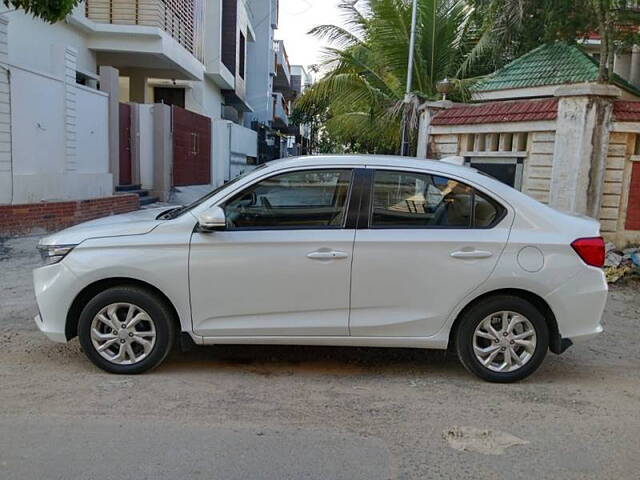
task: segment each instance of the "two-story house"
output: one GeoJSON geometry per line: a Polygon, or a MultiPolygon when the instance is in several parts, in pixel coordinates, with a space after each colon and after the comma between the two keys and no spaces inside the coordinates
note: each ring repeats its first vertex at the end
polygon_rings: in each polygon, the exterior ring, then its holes
{"type": "MultiPolygon", "coordinates": [[[[19,10],[0,10],[0,132],[0,205],[35,205],[75,202],[77,210],[86,199],[104,199],[100,215],[119,210],[111,207],[125,198],[113,195],[115,190],[131,190],[141,186],[164,197],[173,187],[195,179],[197,183],[220,184],[257,162],[257,133],[244,125],[257,99],[249,100],[249,70],[256,60],[248,57],[260,41],[253,26],[265,23],[249,11],[246,0],[85,0],[63,21],[50,25],[19,10]]],[[[56,228],[55,221],[30,221],[33,227],[56,228]]],[[[0,231],[24,231],[29,225],[3,229],[0,224],[0,231]]],[[[273,97],[267,88],[263,101],[271,105],[273,97]]],[[[266,48],[273,49],[273,39],[268,40],[266,48]]],[[[271,0],[259,0],[264,4],[278,4],[271,0]]],[[[125,208],[134,208],[137,203],[131,202],[125,208]]],[[[74,223],[68,217],[62,224],[74,223]]]]}

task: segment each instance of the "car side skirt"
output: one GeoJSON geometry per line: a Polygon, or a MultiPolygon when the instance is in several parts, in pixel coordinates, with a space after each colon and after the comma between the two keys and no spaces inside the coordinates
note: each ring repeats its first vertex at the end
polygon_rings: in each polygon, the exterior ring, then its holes
{"type": "Polygon", "coordinates": [[[428,337],[365,337],[343,336],[229,336],[205,337],[190,335],[195,343],[201,345],[226,344],[247,344],[270,345],[302,345],[325,346],[351,346],[374,347],[415,348],[436,349],[447,349],[448,337],[440,335],[436,335],[428,337]]]}

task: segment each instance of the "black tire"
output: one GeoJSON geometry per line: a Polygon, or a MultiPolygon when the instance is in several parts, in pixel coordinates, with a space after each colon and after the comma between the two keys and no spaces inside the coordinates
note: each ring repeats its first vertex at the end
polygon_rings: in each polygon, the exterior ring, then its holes
{"type": "Polygon", "coordinates": [[[471,373],[489,382],[508,383],[522,380],[534,372],[540,365],[544,359],[548,349],[549,341],[549,331],[544,317],[536,307],[526,300],[519,297],[508,295],[500,295],[485,299],[475,304],[464,312],[457,327],[454,338],[456,351],[459,358],[464,367],[471,373]],[[511,311],[524,316],[531,322],[536,334],[536,346],[530,359],[522,366],[516,370],[509,372],[499,372],[489,369],[479,361],[474,352],[473,339],[476,328],[486,317],[500,311],[511,311]]]}
{"type": "Polygon", "coordinates": [[[172,310],[167,306],[165,301],[146,289],[135,286],[124,285],[110,288],[93,297],[85,306],[80,315],[78,326],[78,337],[83,350],[86,355],[96,366],[110,373],[123,374],[139,374],[150,370],[158,366],[166,357],[172,348],[175,340],[175,325],[172,310]],[[148,355],[137,363],[126,365],[121,365],[110,361],[99,354],[91,341],[91,325],[94,318],[103,308],[111,304],[122,302],[134,304],[146,312],[151,318],[155,327],[155,343],[148,355]]]}

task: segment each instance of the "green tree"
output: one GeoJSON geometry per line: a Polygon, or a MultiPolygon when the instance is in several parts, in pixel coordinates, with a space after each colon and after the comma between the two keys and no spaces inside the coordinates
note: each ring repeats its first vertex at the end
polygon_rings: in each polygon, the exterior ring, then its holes
{"type": "MultiPolygon", "coordinates": [[[[321,111],[325,122],[323,126],[325,133],[349,151],[362,151],[384,153],[396,153],[400,144],[400,125],[405,91],[411,19],[411,2],[407,0],[369,0],[365,2],[345,2],[340,5],[346,21],[344,27],[333,25],[322,25],[313,29],[310,34],[329,40],[333,46],[326,49],[326,59],[323,64],[327,73],[295,102],[298,110],[309,113],[321,111]]],[[[445,78],[454,78],[452,96],[459,99],[466,98],[465,82],[456,79],[461,65],[470,48],[466,38],[472,11],[465,0],[418,0],[417,30],[412,93],[408,110],[411,124],[414,128],[418,122],[417,108],[423,100],[438,98],[436,84],[445,78]]]]}
{"type": "Polygon", "coordinates": [[[54,23],[63,19],[82,0],[3,0],[4,5],[8,8],[19,9],[23,9],[25,12],[42,19],[50,23],[54,23]]]}
{"type": "Polygon", "coordinates": [[[475,34],[475,46],[465,61],[462,73],[488,73],[541,44],[558,40],[575,42],[594,34],[598,35],[601,40],[599,56],[601,82],[610,81],[615,53],[639,41],[638,28],[640,21],[640,11],[633,0],[468,0],[473,9],[472,23],[475,34]]]}

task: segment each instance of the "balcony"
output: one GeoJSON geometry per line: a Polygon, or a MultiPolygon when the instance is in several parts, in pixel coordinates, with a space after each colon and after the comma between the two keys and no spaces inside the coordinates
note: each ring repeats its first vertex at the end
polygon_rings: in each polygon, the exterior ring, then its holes
{"type": "Polygon", "coordinates": [[[84,0],[66,20],[86,34],[88,48],[95,53],[98,64],[111,66],[119,69],[122,76],[141,75],[156,78],[190,80],[202,80],[204,73],[202,39],[203,11],[203,0],[84,0]]]}
{"type": "Polygon", "coordinates": [[[285,93],[288,93],[291,87],[291,70],[287,54],[282,40],[276,40],[273,47],[274,53],[274,59],[275,75],[273,85],[274,90],[285,93]]]}
{"type": "Polygon", "coordinates": [[[166,32],[195,57],[202,61],[202,49],[200,40],[198,19],[202,18],[202,6],[198,0],[85,0],[86,17],[94,22],[121,25],[138,25],[156,27],[166,32]]]}
{"type": "Polygon", "coordinates": [[[273,100],[273,126],[276,128],[284,128],[288,127],[289,122],[288,117],[288,107],[283,95],[278,92],[272,94],[273,100]]]}

